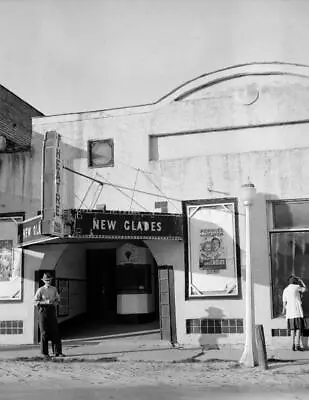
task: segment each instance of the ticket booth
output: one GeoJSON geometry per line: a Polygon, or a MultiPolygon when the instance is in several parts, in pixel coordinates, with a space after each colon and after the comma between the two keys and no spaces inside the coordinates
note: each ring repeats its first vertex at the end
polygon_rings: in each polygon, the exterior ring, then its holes
{"type": "Polygon", "coordinates": [[[126,243],[117,249],[116,253],[117,299],[117,314],[119,319],[138,322],[149,321],[155,317],[155,271],[155,263],[151,254],[148,248],[126,243]]]}

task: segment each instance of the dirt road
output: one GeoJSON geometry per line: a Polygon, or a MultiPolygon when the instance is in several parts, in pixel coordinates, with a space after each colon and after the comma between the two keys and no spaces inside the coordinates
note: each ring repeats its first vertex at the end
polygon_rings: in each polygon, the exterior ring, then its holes
{"type": "Polygon", "coordinates": [[[0,361],[0,399],[29,400],[42,399],[46,400],[101,399],[125,400],[190,399],[196,400],[207,399],[254,399],[297,400],[309,398],[309,364],[303,361],[279,363],[270,363],[270,370],[263,371],[258,368],[250,369],[244,369],[238,366],[236,362],[181,362],[177,363],[159,362],[115,362],[112,358],[99,361],[79,361],[75,360],[53,361],[0,361]]]}

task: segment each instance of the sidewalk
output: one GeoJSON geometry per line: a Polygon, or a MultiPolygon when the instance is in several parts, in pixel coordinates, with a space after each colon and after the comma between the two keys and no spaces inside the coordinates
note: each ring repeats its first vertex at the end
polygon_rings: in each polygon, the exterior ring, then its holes
{"type": "MultiPolygon", "coordinates": [[[[239,361],[243,350],[242,348],[225,347],[218,350],[204,350],[200,347],[196,348],[173,348],[169,342],[157,340],[157,335],[150,334],[126,337],[111,337],[95,339],[85,339],[63,340],[63,351],[66,355],[65,361],[96,361],[109,362],[113,361],[158,362],[194,362],[225,361],[239,361]]],[[[0,347],[0,361],[11,360],[17,360],[34,361],[39,359],[40,355],[40,350],[38,345],[25,345],[23,346],[4,346],[0,347]]],[[[274,362],[292,362],[309,363],[309,351],[299,352],[294,352],[289,349],[267,349],[268,360],[274,362]]]]}

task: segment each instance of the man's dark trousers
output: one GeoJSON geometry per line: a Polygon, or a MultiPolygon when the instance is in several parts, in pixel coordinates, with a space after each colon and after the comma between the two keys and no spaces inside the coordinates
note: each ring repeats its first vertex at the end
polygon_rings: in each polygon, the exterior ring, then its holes
{"type": "Polygon", "coordinates": [[[48,350],[48,340],[51,340],[54,346],[55,354],[61,354],[62,352],[61,340],[59,332],[57,319],[56,314],[56,308],[52,305],[41,305],[39,308],[39,323],[41,339],[41,344],[40,342],[41,350],[42,355],[48,355],[49,351],[48,350]]]}

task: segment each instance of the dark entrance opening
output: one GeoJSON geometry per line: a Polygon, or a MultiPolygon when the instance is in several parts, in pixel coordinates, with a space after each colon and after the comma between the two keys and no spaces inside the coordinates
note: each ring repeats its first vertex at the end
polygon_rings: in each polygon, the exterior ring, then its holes
{"type": "Polygon", "coordinates": [[[116,322],[117,316],[117,302],[116,279],[116,249],[97,249],[95,250],[87,250],[86,261],[87,259],[87,312],[89,319],[102,321],[110,323],[116,322]]]}

